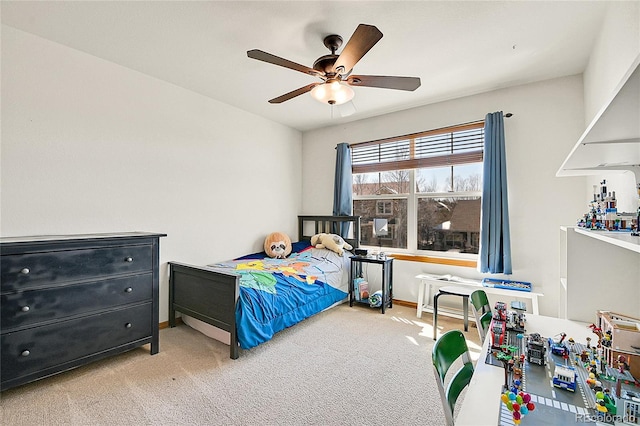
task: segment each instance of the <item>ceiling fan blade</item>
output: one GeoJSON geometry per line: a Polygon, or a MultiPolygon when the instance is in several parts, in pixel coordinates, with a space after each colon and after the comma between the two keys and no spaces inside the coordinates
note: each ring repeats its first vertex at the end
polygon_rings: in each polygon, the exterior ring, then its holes
{"type": "Polygon", "coordinates": [[[322,77],[324,74],[316,70],[308,67],[288,60],[268,53],[257,49],[247,51],[247,56],[250,58],[262,61],[287,68],[307,74],[322,77]]]}
{"type": "Polygon", "coordinates": [[[308,92],[312,90],[316,86],[323,83],[313,83],[295,90],[280,96],[272,99],[267,102],[275,104],[281,103],[303,94],[308,92]]]}
{"type": "Polygon", "coordinates": [[[346,80],[347,83],[352,86],[359,86],[383,88],[399,90],[412,91],[416,90],[421,84],[420,78],[414,77],[381,76],[363,75],[351,75],[346,80]]]}
{"type": "Polygon", "coordinates": [[[358,61],[382,38],[383,34],[375,26],[363,24],[358,25],[358,26],[340,54],[333,67],[334,72],[344,75],[350,72],[358,61]]]}

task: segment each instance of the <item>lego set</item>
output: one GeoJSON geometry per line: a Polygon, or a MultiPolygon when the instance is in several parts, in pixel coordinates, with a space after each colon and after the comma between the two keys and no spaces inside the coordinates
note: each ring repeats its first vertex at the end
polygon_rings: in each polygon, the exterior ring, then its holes
{"type": "Polygon", "coordinates": [[[640,365],[640,320],[609,312],[597,311],[597,321],[589,326],[595,338],[587,337],[584,342],[578,342],[561,332],[554,336],[546,338],[535,332],[527,334],[524,327],[514,327],[514,321],[507,321],[508,317],[521,315],[518,325],[527,323],[524,314],[507,310],[504,303],[500,302],[495,307],[490,336],[491,340],[486,362],[505,368],[505,382],[501,397],[504,407],[514,417],[508,420],[518,425],[525,414],[531,414],[527,408],[522,412],[523,405],[511,400],[509,396],[526,394],[536,410],[534,424],[563,424],[574,423],[579,417],[586,421],[597,421],[605,424],[626,425],[640,425],[640,384],[636,379],[640,365]],[[521,411],[515,415],[514,405],[521,411]]]}

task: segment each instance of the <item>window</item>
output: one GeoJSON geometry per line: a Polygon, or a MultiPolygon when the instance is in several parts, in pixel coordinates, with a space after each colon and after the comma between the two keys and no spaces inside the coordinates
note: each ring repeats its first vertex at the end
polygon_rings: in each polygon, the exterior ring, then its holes
{"type": "Polygon", "coordinates": [[[363,245],[386,247],[408,252],[423,253],[434,252],[452,254],[463,257],[478,254],[479,244],[483,152],[484,142],[484,122],[480,121],[421,133],[351,145],[353,178],[354,215],[361,215],[361,237],[363,245]],[[378,239],[373,232],[374,218],[383,218],[388,220],[388,235],[378,239]]]}
{"type": "Polygon", "coordinates": [[[376,204],[377,206],[377,210],[376,208],[377,215],[385,216],[389,216],[393,214],[393,205],[392,201],[383,200],[379,200],[376,204]]]}

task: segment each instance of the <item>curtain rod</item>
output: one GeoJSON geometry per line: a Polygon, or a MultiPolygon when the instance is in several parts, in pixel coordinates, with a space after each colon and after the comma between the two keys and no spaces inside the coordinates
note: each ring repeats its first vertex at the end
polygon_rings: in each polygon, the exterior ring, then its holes
{"type": "MultiPolygon", "coordinates": [[[[484,121],[484,119],[480,119],[482,120],[477,120],[465,123],[458,124],[461,125],[465,125],[470,124],[477,123],[481,121],[484,121]]],[[[510,112],[506,113],[504,113],[504,117],[507,118],[511,118],[514,114],[510,112]]]]}

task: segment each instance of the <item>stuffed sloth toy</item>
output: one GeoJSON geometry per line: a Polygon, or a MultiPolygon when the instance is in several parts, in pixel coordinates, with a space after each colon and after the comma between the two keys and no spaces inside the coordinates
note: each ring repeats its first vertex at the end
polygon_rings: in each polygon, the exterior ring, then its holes
{"type": "Polygon", "coordinates": [[[286,234],[279,232],[275,232],[268,235],[265,240],[264,245],[264,250],[269,257],[283,259],[287,257],[291,253],[292,249],[292,244],[290,238],[286,234]]]}
{"type": "Polygon", "coordinates": [[[344,249],[351,250],[353,247],[348,243],[340,236],[335,234],[320,233],[312,236],[311,241],[311,245],[317,248],[326,248],[337,253],[342,256],[344,252],[344,249]]]}

